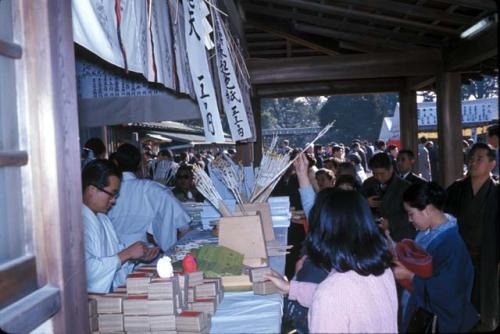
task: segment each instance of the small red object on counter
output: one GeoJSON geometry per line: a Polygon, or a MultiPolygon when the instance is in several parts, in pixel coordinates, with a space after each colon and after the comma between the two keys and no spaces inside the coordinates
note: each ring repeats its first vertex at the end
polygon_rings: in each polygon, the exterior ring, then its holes
{"type": "Polygon", "coordinates": [[[197,270],[197,265],[195,257],[190,253],[188,253],[184,258],[182,262],[182,264],[183,272],[187,273],[196,272],[197,270]]]}

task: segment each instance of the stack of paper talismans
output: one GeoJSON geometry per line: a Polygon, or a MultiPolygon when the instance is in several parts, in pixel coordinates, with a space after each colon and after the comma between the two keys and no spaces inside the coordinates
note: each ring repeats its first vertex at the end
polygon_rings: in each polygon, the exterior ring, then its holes
{"type": "Polygon", "coordinates": [[[175,315],[177,312],[175,297],[179,294],[178,289],[177,278],[175,277],[168,279],[160,279],[153,276],[153,272],[146,268],[138,272],[128,275],[126,284],[128,296],[123,301],[124,327],[125,331],[130,332],[171,331],[175,330],[175,315]]]}
{"type": "Polygon", "coordinates": [[[122,293],[111,293],[107,294],[89,294],[89,299],[94,301],[89,302],[96,306],[89,306],[90,309],[94,307],[97,314],[97,327],[95,323],[95,313],[91,313],[91,328],[93,331],[106,332],[120,332],[124,331],[123,314],[123,299],[127,296],[122,293]]]}
{"type": "Polygon", "coordinates": [[[204,279],[204,272],[197,272],[173,275],[173,277],[164,279],[157,277],[153,271],[146,268],[138,272],[134,272],[127,277],[126,285],[118,288],[113,293],[103,294],[89,294],[89,319],[91,331],[95,333],[159,333],[163,334],[176,333],[208,333],[210,329],[210,318],[215,312],[223,297],[222,283],[220,279],[204,279]],[[186,300],[190,294],[189,302],[186,300]]]}
{"type": "Polygon", "coordinates": [[[127,275],[126,286],[127,294],[136,295],[148,294],[148,287],[150,283],[151,278],[153,275],[147,272],[135,272],[127,275]]]}
{"type": "Polygon", "coordinates": [[[179,313],[186,308],[183,298],[183,294],[184,282],[182,285],[182,289],[179,283],[179,276],[175,276],[167,279],[157,278],[153,278],[148,288],[148,299],[153,300],[171,300],[175,313],[179,313]]]}
{"type": "Polygon", "coordinates": [[[252,287],[255,295],[266,295],[275,293],[279,293],[278,289],[271,281],[267,280],[264,276],[265,274],[272,275],[272,271],[270,267],[263,267],[259,268],[252,268],[250,271],[250,279],[252,283],[252,287]]]}
{"type": "Polygon", "coordinates": [[[90,331],[93,332],[98,331],[98,318],[97,307],[97,303],[96,299],[92,298],[89,296],[88,300],[89,314],[89,323],[90,331]]]}
{"type": "Polygon", "coordinates": [[[203,312],[191,311],[183,311],[182,313],[176,316],[176,330],[178,334],[187,333],[203,333],[201,334],[209,333],[211,323],[210,318],[207,314],[203,312]]]}
{"type": "Polygon", "coordinates": [[[184,273],[185,282],[185,286],[187,289],[187,297],[186,301],[188,310],[198,311],[206,313],[210,315],[214,315],[217,308],[223,298],[223,290],[221,278],[207,279],[203,279],[203,272],[184,273]]]}

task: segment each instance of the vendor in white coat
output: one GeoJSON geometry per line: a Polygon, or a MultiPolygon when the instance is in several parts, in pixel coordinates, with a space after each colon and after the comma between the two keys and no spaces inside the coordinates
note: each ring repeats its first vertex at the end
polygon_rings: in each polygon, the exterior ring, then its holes
{"type": "Polygon", "coordinates": [[[131,261],[149,261],[155,258],[160,250],[156,247],[148,248],[144,242],[135,242],[126,248],[121,244],[109,219],[106,214],[115,202],[120,188],[121,178],[121,173],[111,161],[105,160],[94,160],[86,165],[82,173],[83,202],[82,209],[84,230],[85,255],[87,278],[87,291],[95,293],[106,293],[125,283],[126,278],[133,268],[131,261]]]}
{"type": "Polygon", "coordinates": [[[182,234],[189,230],[189,223],[191,219],[184,209],[182,205],[168,188],[161,184],[151,180],[138,178],[135,173],[139,170],[141,159],[140,150],[131,144],[122,144],[111,157],[123,173],[123,178],[119,196],[115,206],[109,211],[109,217],[120,240],[127,245],[139,240],[153,242],[165,251],[176,243],[178,235],[182,234]],[[148,239],[148,234],[153,237],[148,239]]]}

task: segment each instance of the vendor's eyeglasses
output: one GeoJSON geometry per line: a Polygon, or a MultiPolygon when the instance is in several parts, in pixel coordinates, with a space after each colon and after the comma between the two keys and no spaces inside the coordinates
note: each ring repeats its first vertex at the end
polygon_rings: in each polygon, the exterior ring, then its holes
{"type": "Polygon", "coordinates": [[[119,196],[119,192],[113,193],[110,192],[98,186],[94,185],[97,189],[105,193],[111,197],[114,197],[116,200],[119,196]]]}

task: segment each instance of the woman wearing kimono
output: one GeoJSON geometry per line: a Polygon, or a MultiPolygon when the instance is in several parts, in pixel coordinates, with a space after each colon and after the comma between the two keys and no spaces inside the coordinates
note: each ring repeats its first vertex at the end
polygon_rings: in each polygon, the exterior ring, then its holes
{"type": "Polygon", "coordinates": [[[402,302],[402,331],[406,331],[409,322],[417,308],[422,308],[431,313],[437,315],[438,332],[465,332],[470,331],[479,319],[477,312],[471,302],[471,293],[474,280],[474,272],[471,260],[464,242],[459,234],[456,219],[452,216],[442,212],[446,196],[445,190],[435,183],[413,184],[403,195],[404,206],[410,221],[418,231],[415,242],[424,249],[432,258],[432,276],[426,279],[419,277],[398,263],[393,269],[395,277],[399,280],[408,279],[412,281],[413,290],[408,300],[402,302]]]}

